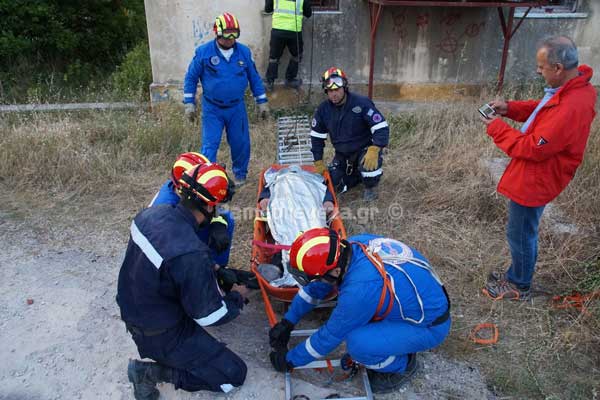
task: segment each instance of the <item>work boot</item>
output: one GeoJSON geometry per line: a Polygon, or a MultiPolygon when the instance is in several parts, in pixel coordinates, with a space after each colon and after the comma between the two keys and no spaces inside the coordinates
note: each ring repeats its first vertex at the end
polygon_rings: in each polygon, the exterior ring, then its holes
{"type": "Polygon", "coordinates": [[[267,93],[268,92],[273,92],[274,90],[274,80],[266,80],[265,84],[267,93]]]}
{"type": "Polygon", "coordinates": [[[172,383],[172,370],[169,368],[153,362],[144,362],[137,360],[129,360],[128,371],[128,379],[134,386],[134,398],[137,400],[158,400],[160,394],[156,386],[159,383],[164,382],[168,382],[172,383]]]}
{"type": "Polygon", "coordinates": [[[235,184],[236,188],[239,188],[245,185],[246,183],[246,178],[237,178],[236,176],[235,180],[235,184]]]}
{"type": "Polygon", "coordinates": [[[297,89],[302,85],[302,80],[298,78],[294,78],[289,80],[287,79],[286,78],[285,85],[285,86],[290,88],[297,89]]]}
{"type": "Polygon", "coordinates": [[[367,188],[365,187],[363,194],[363,200],[366,202],[370,202],[375,200],[379,197],[377,192],[376,187],[367,188]]]}
{"type": "Polygon", "coordinates": [[[503,275],[490,274],[488,281],[482,291],[486,295],[494,300],[501,300],[503,299],[525,301],[531,297],[531,288],[522,288],[508,280],[503,275]]]}
{"type": "Polygon", "coordinates": [[[408,362],[405,371],[401,373],[393,373],[379,372],[367,369],[367,372],[372,391],[379,394],[388,393],[395,391],[408,382],[418,369],[417,367],[416,354],[413,353],[408,355],[408,362]]]}

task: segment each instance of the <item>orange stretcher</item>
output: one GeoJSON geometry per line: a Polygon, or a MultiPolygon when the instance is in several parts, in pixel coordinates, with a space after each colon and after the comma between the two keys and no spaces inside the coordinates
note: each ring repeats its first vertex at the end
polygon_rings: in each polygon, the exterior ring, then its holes
{"type": "MultiPolygon", "coordinates": [[[[258,270],[258,265],[262,263],[270,263],[273,256],[282,250],[289,250],[290,246],[282,245],[276,243],[270,233],[268,223],[261,216],[260,209],[258,203],[259,197],[265,185],[264,174],[267,169],[265,169],[261,172],[257,195],[256,216],[254,224],[252,247],[251,270],[255,273],[265,305],[265,309],[270,325],[273,326],[277,323],[278,319],[273,309],[271,298],[286,303],[290,303],[298,291],[298,287],[274,287],[262,276],[258,270]]],[[[339,211],[338,204],[334,189],[328,172],[326,170],[323,175],[326,185],[333,196],[334,210],[332,215],[333,217],[329,224],[330,228],[336,230],[342,238],[346,238],[346,232],[339,211]]],[[[302,169],[309,172],[316,172],[313,166],[303,165],[302,169]]],[[[288,167],[285,165],[273,164],[270,168],[278,170],[288,167]]],[[[331,297],[336,297],[334,293],[331,297]]]]}

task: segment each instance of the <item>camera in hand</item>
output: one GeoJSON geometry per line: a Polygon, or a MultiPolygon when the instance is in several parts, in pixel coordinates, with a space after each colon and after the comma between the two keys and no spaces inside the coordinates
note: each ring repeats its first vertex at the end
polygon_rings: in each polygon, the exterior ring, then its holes
{"type": "Polygon", "coordinates": [[[495,115],[495,109],[488,104],[484,104],[483,106],[478,109],[479,112],[484,118],[489,119],[494,115],[495,115]]]}

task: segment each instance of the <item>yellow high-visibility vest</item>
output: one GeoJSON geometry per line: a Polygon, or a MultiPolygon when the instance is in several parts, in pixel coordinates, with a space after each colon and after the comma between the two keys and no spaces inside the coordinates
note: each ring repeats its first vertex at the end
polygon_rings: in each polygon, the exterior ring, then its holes
{"type": "Polygon", "coordinates": [[[302,29],[302,24],[303,16],[302,12],[304,0],[298,0],[294,1],[288,0],[274,0],[274,7],[272,19],[272,28],[275,29],[285,30],[295,32],[300,32],[302,29]]]}

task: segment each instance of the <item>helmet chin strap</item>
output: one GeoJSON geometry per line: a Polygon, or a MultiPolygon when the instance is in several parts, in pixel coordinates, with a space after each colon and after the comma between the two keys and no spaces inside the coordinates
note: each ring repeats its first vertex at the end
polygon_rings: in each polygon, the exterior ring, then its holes
{"type": "Polygon", "coordinates": [[[204,220],[199,225],[200,228],[205,228],[209,226],[214,215],[214,209],[212,213],[208,211],[203,207],[197,207],[197,210],[201,212],[204,216],[204,220]]]}

